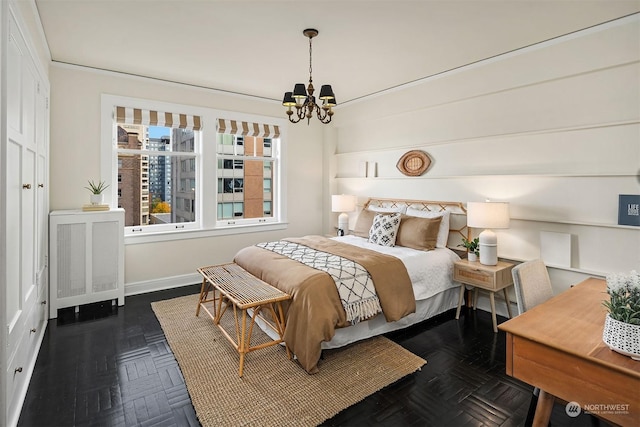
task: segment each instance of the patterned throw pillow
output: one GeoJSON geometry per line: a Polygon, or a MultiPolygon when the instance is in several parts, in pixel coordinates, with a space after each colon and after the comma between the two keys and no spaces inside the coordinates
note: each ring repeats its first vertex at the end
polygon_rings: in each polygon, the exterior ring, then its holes
{"type": "Polygon", "coordinates": [[[393,213],[391,214],[377,214],[374,218],[374,220],[369,232],[369,242],[384,246],[395,246],[397,234],[401,219],[401,213],[393,213]]]}

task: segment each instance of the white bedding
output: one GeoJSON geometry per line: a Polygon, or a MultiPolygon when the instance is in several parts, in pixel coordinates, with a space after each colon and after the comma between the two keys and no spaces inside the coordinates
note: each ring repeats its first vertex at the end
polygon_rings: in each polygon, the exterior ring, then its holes
{"type": "Polygon", "coordinates": [[[389,247],[370,243],[364,238],[351,235],[334,237],[332,239],[397,257],[404,262],[412,282],[416,301],[426,299],[449,288],[460,285],[453,282],[453,263],[461,258],[456,253],[447,248],[439,248],[429,251],[422,251],[399,246],[389,247]]]}
{"type": "MultiPolygon", "coordinates": [[[[411,280],[416,300],[416,312],[395,322],[386,322],[383,313],[352,326],[337,329],[331,341],[321,343],[323,349],[336,348],[364,339],[413,325],[436,315],[457,307],[460,284],[453,281],[453,263],[461,258],[456,253],[446,248],[439,248],[429,251],[422,251],[399,246],[388,247],[370,243],[364,238],[351,235],[332,238],[339,241],[397,257],[405,264],[411,280]]],[[[256,322],[264,331],[275,339],[275,333],[258,318],[256,322]]]]}
{"type": "Polygon", "coordinates": [[[460,284],[453,281],[453,263],[461,258],[456,253],[446,248],[439,248],[429,251],[421,251],[400,246],[388,247],[370,243],[364,238],[349,235],[332,238],[339,241],[373,250],[397,257],[402,260],[406,267],[412,283],[416,302],[416,312],[395,322],[387,322],[383,314],[379,314],[371,319],[349,327],[336,329],[335,334],[331,341],[321,343],[323,349],[336,348],[344,346],[357,341],[407,327],[457,307],[460,284]]]}

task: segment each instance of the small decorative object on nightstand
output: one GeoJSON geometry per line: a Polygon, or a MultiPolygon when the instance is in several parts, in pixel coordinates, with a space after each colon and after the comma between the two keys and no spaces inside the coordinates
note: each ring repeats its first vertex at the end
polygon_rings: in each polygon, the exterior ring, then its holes
{"type": "Polygon", "coordinates": [[[338,224],[337,235],[341,236],[348,234],[349,218],[347,212],[351,212],[355,210],[355,197],[351,195],[332,195],[332,212],[340,212],[338,220],[338,224]]]}
{"type": "Polygon", "coordinates": [[[474,238],[476,239],[469,240],[463,236],[462,241],[463,243],[457,246],[464,247],[467,249],[467,259],[471,262],[478,261],[479,249],[479,237],[474,238]]]}
{"type": "Polygon", "coordinates": [[[459,318],[460,313],[465,290],[467,285],[474,287],[474,301],[473,306],[475,311],[477,303],[477,294],[478,288],[489,292],[493,326],[494,332],[497,332],[497,324],[494,294],[498,291],[503,291],[509,317],[512,317],[510,304],[507,292],[507,288],[513,284],[512,274],[511,271],[515,264],[499,260],[495,266],[484,265],[478,262],[471,262],[467,260],[461,260],[454,263],[454,280],[461,283],[458,306],[456,313],[456,319],[459,318]]]}

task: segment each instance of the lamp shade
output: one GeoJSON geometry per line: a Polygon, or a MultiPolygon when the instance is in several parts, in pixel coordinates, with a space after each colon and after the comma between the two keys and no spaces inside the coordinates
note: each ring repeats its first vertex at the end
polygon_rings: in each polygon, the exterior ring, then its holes
{"type": "Polygon", "coordinates": [[[499,229],[509,228],[510,221],[509,212],[509,204],[505,202],[467,202],[467,226],[474,228],[499,229]]]}
{"type": "Polygon", "coordinates": [[[296,105],[296,102],[292,95],[292,92],[285,92],[283,100],[282,105],[287,107],[296,105]]]}
{"type": "Polygon", "coordinates": [[[306,98],[307,94],[306,88],[305,88],[304,84],[300,83],[296,83],[294,87],[293,96],[295,98],[306,98]]]}
{"type": "Polygon", "coordinates": [[[334,97],[334,93],[333,93],[331,85],[322,85],[321,88],[320,92],[319,99],[324,100],[333,99],[334,97]]]}
{"type": "Polygon", "coordinates": [[[355,197],[351,195],[332,195],[332,212],[351,212],[355,210],[355,197]]]}

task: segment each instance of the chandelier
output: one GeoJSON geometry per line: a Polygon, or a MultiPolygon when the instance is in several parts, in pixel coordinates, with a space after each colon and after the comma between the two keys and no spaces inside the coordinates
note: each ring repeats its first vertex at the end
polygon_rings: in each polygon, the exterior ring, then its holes
{"type": "Polygon", "coordinates": [[[315,112],[317,117],[322,123],[327,124],[330,122],[333,115],[332,107],[336,105],[336,100],[331,85],[322,85],[320,91],[319,100],[322,100],[322,105],[318,105],[314,96],[313,97],[314,89],[312,82],[312,38],[318,35],[317,29],[305,29],[303,33],[309,40],[309,83],[306,89],[303,83],[299,83],[295,84],[293,92],[285,92],[282,105],[288,108],[286,112],[290,122],[297,123],[301,120],[306,117],[309,124],[311,118],[315,112]],[[295,107],[295,112],[291,108],[295,107]]]}

